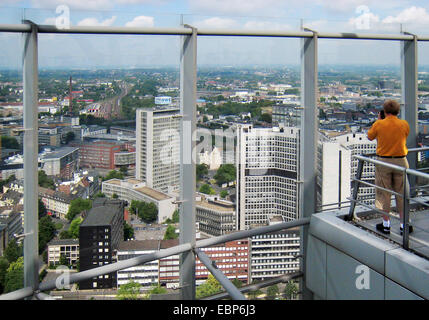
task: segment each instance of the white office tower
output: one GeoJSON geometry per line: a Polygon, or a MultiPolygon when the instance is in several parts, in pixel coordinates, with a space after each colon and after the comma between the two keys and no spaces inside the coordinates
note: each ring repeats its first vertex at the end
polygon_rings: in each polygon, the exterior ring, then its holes
{"type": "Polygon", "coordinates": [[[265,225],[267,220],[274,215],[281,215],[286,222],[298,218],[298,207],[299,191],[297,182],[299,174],[299,128],[293,127],[255,128],[250,125],[238,125],[237,130],[237,151],[236,155],[237,179],[237,230],[247,230],[254,227],[265,225]]]}
{"type": "Polygon", "coordinates": [[[136,109],[136,179],[145,181],[147,186],[153,189],[166,193],[170,193],[178,190],[180,183],[180,120],[179,109],[173,108],[167,109],[136,109]]]}
{"type": "MultiPolygon", "coordinates": [[[[318,148],[318,173],[317,182],[318,208],[323,210],[349,206],[348,202],[353,193],[353,180],[356,176],[358,164],[358,160],[353,158],[354,155],[373,154],[376,152],[376,141],[371,141],[367,139],[366,133],[349,133],[332,136],[321,133],[318,148]]],[[[375,196],[374,187],[361,184],[359,191],[358,198],[368,204],[373,204],[373,200],[375,196]]],[[[365,163],[361,179],[370,183],[374,183],[375,173],[374,165],[365,163]]]]}

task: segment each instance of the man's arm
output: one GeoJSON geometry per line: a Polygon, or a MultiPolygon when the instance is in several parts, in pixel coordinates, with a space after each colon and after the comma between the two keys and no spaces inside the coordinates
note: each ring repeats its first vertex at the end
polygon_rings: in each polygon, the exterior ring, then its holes
{"type": "Polygon", "coordinates": [[[367,133],[367,136],[370,141],[374,140],[376,138],[377,134],[376,130],[377,120],[372,126],[367,133]]]}

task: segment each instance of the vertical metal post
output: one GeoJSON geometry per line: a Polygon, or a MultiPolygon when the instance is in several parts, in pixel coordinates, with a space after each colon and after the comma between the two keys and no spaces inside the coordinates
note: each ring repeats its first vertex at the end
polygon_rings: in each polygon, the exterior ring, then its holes
{"type": "Polygon", "coordinates": [[[364,163],[364,161],[359,159],[357,171],[356,175],[356,179],[354,182],[352,200],[356,200],[355,201],[351,201],[349,212],[349,213],[346,219],[350,221],[353,220],[355,207],[356,207],[356,201],[358,197],[359,188],[360,186],[360,182],[362,175],[364,163]]]}
{"type": "MultiPolygon", "coordinates": [[[[417,81],[418,77],[417,48],[418,44],[417,37],[414,35],[414,40],[401,41],[401,70],[402,92],[403,109],[401,113],[401,118],[406,120],[410,127],[410,132],[407,141],[408,148],[417,148],[418,122],[417,97],[418,83],[417,81]]],[[[408,158],[410,169],[417,169],[417,152],[408,153],[407,159],[408,158]]],[[[412,187],[416,185],[416,176],[410,176],[410,184],[412,187]]],[[[414,193],[410,196],[414,196],[415,191],[411,191],[414,193]]]]}
{"type": "Polygon", "coordinates": [[[409,246],[409,196],[408,175],[406,169],[404,172],[404,177],[403,198],[403,220],[401,221],[403,224],[403,248],[407,250],[408,250],[409,246]]]}
{"type": "MultiPolygon", "coordinates": [[[[196,241],[195,236],[196,219],[195,216],[195,194],[196,188],[195,147],[196,143],[194,137],[196,130],[196,113],[197,51],[197,33],[196,29],[192,27],[192,34],[182,37],[180,76],[180,109],[182,117],[181,136],[181,175],[180,192],[181,196],[180,217],[180,244],[191,243],[193,247],[196,241]]],[[[181,254],[180,263],[180,276],[181,296],[182,300],[195,300],[195,257],[194,252],[190,251],[185,253],[181,254]]]]}
{"type": "Polygon", "coordinates": [[[24,33],[23,73],[24,131],[24,232],[26,235],[24,239],[24,287],[30,287],[34,290],[38,289],[39,280],[38,215],[38,45],[38,41],[37,26],[29,21],[23,21],[31,24],[31,33],[24,33]]]}
{"type": "MultiPolygon", "coordinates": [[[[317,84],[318,78],[318,37],[315,31],[312,38],[303,38],[301,41],[301,102],[303,109],[300,134],[300,180],[303,181],[300,190],[300,218],[309,217],[316,212],[316,198],[317,200],[316,188],[317,166],[316,166],[318,138],[318,131],[317,100],[318,88],[317,84]]],[[[300,267],[304,275],[301,281],[302,298],[306,300],[312,299],[312,293],[305,287],[306,271],[306,252],[308,233],[308,225],[301,228],[301,243],[300,250],[303,258],[300,267]]]]}

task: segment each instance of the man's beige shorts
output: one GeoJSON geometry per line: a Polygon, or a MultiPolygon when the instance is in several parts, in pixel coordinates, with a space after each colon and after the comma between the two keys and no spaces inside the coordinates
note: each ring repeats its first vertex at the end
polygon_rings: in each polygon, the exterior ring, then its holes
{"type": "MultiPolygon", "coordinates": [[[[403,194],[404,190],[404,178],[403,173],[380,165],[375,165],[375,185],[403,194]]],[[[386,212],[390,212],[391,200],[391,193],[380,189],[376,188],[375,195],[375,204],[377,208],[382,210],[386,212]]],[[[409,165],[406,157],[402,158],[385,158],[377,157],[377,160],[402,167],[409,168],[409,165]]],[[[403,211],[403,198],[399,196],[395,196],[396,198],[396,204],[398,212],[402,215],[403,211]]]]}

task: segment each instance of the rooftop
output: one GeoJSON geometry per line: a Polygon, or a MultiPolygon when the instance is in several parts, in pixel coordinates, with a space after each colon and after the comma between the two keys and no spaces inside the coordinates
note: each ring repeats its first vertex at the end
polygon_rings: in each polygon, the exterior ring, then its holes
{"type": "Polygon", "coordinates": [[[119,214],[123,214],[123,208],[122,201],[100,198],[98,198],[93,201],[93,205],[92,209],[88,213],[88,214],[83,222],[81,223],[80,227],[93,226],[102,226],[111,224],[111,223],[115,216],[119,214]]]}

